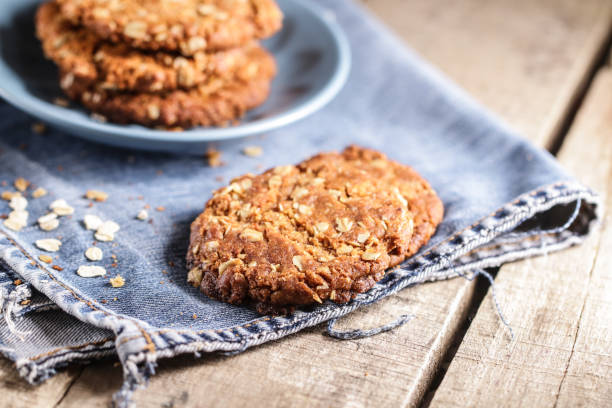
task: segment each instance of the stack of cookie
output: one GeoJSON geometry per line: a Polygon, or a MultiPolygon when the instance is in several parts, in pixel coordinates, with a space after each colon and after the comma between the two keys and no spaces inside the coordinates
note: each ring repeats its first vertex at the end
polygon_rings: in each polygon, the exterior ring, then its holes
{"type": "Polygon", "coordinates": [[[146,126],[169,128],[187,128],[197,126],[223,126],[238,120],[246,111],[263,103],[269,94],[270,84],[276,72],[275,60],[257,41],[278,32],[282,23],[282,14],[274,0],[54,0],[40,6],[36,18],[36,28],[46,56],[59,66],[61,87],[70,98],[79,102],[96,114],[116,123],[138,123],[146,126]]]}

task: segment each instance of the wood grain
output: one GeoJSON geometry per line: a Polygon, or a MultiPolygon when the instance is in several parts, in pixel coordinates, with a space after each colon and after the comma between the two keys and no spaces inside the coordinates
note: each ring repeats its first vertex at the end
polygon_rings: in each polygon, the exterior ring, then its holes
{"type": "Polygon", "coordinates": [[[612,207],[612,69],[605,69],[599,73],[559,155],[560,161],[582,180],[602,194],[606,202],[605,228],[594,233],[584,245],[557,254],[515,263],[502,268],[496,278],[499,300],[517,336],[511,341],[492,308],[490,292],[482,304],[431,403],[431,407],[464,406],[514,406],[612,407],[612,285],[612,231],[610,227],[612,207]]]}
{"type": "MultiPolygon", "coordinates": [[[[291,405],[324,406],[364,406],[375,400],[380,406],[416,405],[422,399],[443,356],[465,316],[472,299],[474,284],[458,279],[409,289],[396,296],[346,318],[338,325],[363,328],[389,321],[406,312],[416,315],[414,320],[395,331],[359,341],[337,341],[323,336],[321,326],[276,342],[267,344],[231,358],[208,356],[194,362],[187,357],[163,363],[147,390],[136,392],[135,399],[139,406],[244,406],[246,400],[275,407],[291,405]]],[[[557,123],[562,122],[607,35],[610,25],[610,3],[606,0],[520,0],[512,2],[497,0],[487,2],[472,0],[451,3],[441,0],[371,0],[364,2],[393,27],[414,48],[516,128],[541,145],[548,145],[556,136],[557,123]]],[[[106,407],[120,382],[120,370],[106,362],[88,366],[61,401],[60,407],[106,407]]],[[[38,393],[39,388],[32,388],[30,393],[38,393]]],[[[47,405],[34,402],[31,407],[47,405]]]]}
{"type": "Polygon", "coordinates": [[[0,357],[0,406],[4,408],[38,407],[53,406],[61,400],[74,381],[77,379],[83,367],[79,366],[75,366],[63,371],[42,384],[35,387],[31,386],[21,378],[17,376],[15,368],[13,363],[6,359],[0,357]]]}
{"type": "Polygon", "coordinates": [[[487,107],[498,114],[518,131],[540,145],[550,147],[551,135],[556,135],[580,91],[586,84],[586,74],[594,64],[605,40],[609,36],[612,2],[595,0],[523,0],[503,1],[462,0],[456,3],[442,0],[363,0],[381,19],[398,33],[410,46],[454,80],[487,107]]]}

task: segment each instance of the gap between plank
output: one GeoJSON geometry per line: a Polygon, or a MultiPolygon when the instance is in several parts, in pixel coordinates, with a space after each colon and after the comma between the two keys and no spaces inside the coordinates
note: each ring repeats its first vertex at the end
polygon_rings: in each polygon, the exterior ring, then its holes
{"type": "Polygon", "coordinates": [[[57,400],[53,406],[53,408],[56,408],[60,406],[63,401],[66,397],[73,386],[82,375],[86,367],[85,365],[82,365],[79,370],[77,374],[73,376],[70,382],[59,399],[57,400]]]}
{"type": "Polygon", "coordinates": [[[550,153],[556,156],[560,150],[563,143],[575,119],[578,112],[584,101],[597,73],[608,64],[610,52],[612,45],[612,24],[610,24],[605,40],[596,54],[591,68],[587,72],[584,79],[577,88],[574,97],[569,101],[567,112],[562,120],[558,129],[551,137],[551,141],[547,147],[550,153]]]}
{"type": "MultiPolygon", "coordinates": [[[[454,338],[446,351],[436,372],[434,375],[428,390],[424,396],[420,406],[423,408],[428,408],[432,399],[436,391],[440,385],[445,375],[447,370],[466,334],[480,306],[487,294],[490,286],[488,281],[484,277],[479,275],[476,279],[474,292],[472,296],[472,301],[454,338]]],[[[499,268],[489,268],[485,270],[495,279],[499,268]]]]}
{"type": "MultiPolygon", "coordinates": [[[[566,137],[579,111],[598,72],[609,64],[612,53],[612,22],[608,28],[606,38],[597,52],[592,65],[585,75],[568,104],[567,112],[561,121],[559,127],[551,137],[551,141],[546,148],[552,155],[557,156],[566,137]]],[[[455,338],[445,353],[420,404],[420,408],[428,408],[437,390],[445,376],[448,368],[465,336],[475,315],[479,309],[489,290],[490,286],[482,276],[478,276],[471,304],[457,333],[455,338]]],[[[491,276],[495,279],[500,268],[487,269],[491,276]]],[[[597,253],[594,259],[589,280],[599,253],[599,243],[597,253]]],[[[572,355],[577,337],[577,331],[572,350],[572,355]]],[[[565,373],[566,374],[571,360],[571,355],[565,373]]],[[[584,303],[580,315],[581,316],[584,309],[584,303]]],[[[560,391],[565,375],[560,385],[560,391]]]]}
{"type": "Polygon", "coordinates": [[[562,388],[566,378],[572,359],[574,355],[575,347],[579,334],[583,314],[586,306],[587,300],[589,298],[588,293],[589,288],[592,278],[593,272],[597,264],[597,262],[601,248],[601,242],[603,239],[604,234],[602,233],[598,238],[595,255],[593,259],[591,267],[589,270],[588,281],[586,287],[586,292],[583,300],[581,309],[580,311],[576,330],[572,344],[571,352],[564,370],[563,376],[559,384],[555,401],[553,408],[557,408],[558,403],[562,388]]]}

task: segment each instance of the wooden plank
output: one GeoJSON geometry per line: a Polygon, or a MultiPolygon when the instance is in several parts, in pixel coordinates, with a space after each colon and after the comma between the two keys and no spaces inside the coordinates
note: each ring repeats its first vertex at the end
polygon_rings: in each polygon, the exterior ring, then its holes
{"type": "Polygon", "coordinates": [[[43,407],[53,406],[61,400],[72,384],[78,377],[83,368],[79,366],[72,367],[58,374],[39,386],[33,387],[16,375],[14,364],[6,359],[0,357],[0,405],[4,408],[39,407],[43,407]]]}
{"type": "Polygon", "coordinates": [[[515,263],[502,268],[496,278],[499,300],[517,336],[512,342],[491,305],[490,293],[482,304],[431,403],[432,407],[463,406],[575,406],[612,407],[612,285],[612,255],[608,250],[612,245],[612,102],[612,69],[607,68],[599,73],[559,155],[560,161],[582,180],[600,192],[606,201],[606,218],[603,229],[593,234],[584,245],[557,254],[515,263]]]}
{"type": "MultiPolygon", "coordinates": [[[[247,400],[270,406],[284,406],[291,400],[295,405],[324,406],[346,405],[363,406],[368,401],[378,401],[382,405],[414,405],[420,401],[469,306],[474,286],[461,279],[411,289],[347,318],[340,324],[345,327],[365,327],[377,325],[407,312],[417,315],[412,322],[398,330],[369,339],[342,342],[323,337],[321,326],[230,358],[208,356],[190,365],[183,359],[163,364],[146,392],[136,392],[135,399],[142,407],[171,402],[186,406],[243,406],[247,400]]],[[[546,144],[554,137],[553,130],[544,131],[540,125],[543,118],[555,123],[563,119],[564,111],[550,106],[569,106],[577,86],[575,78],[585,78],[593,59],[593,50],[602,46],[609,23],[607,0],[586,0],[577,7],[573,1],[525,0],[510,3],[503,0],[487,2],[467,0],[450,7],[447,2],[423,0],[371,0],[366,3],[393,25],[409,43],[481,100],[538,143],[546,144]],[[550,34],[543,34],[542,26],[550,28],[550,34]],[[508,21],[519,19],[522,23],[514,25],[508,21]]],[[[87,368],[62,401],[61,406],[107,406],[118,380],[97,381],[119,374],[107,364],[98,364],[87,368]]]]}
{"type": "MultiPolygon", "coordinates": [[[[414,311],[417,315],[411,323],[393,332],[358,341],[340,341],[324,336],[322,327],[313,328],[280,341],[266,344],[233,357],[207,356],[194,362],[191,357],[163,363],[158,375],[154,376],[147,390],[137,392],[135,396],[138,406],[157,406],[161,403],[181,402],[180,406],[195,407],[205,405],[209,407],[222,407],[243,406],[246,401],[254,401],[272,407],[285,407],[290,400],[296,405],[321,406],[339,406],[349,401],[361,406],[365,399],[374,398],[384,406],[393,406],[412,392],[419,391],[420,377],[429,372],[423,361],[426,355],[441,352],[441,341],[437,331],[455,325],[456,314],[446,314],[447,310],[458,306],[451,304],[470,297],[461,291],[471,289],[455,280],[456,290],[453,297],[448,296],[449,285],[428,285],[412,294],[408,291],[347,317],[338,327],[371,327],[396,318],[398,314],[414,311]],[[433,298],[441,300],[435,304],[430,304],[433,298]]],[[[96,379],[111,377],[108,372],[93,367],[87,368],[60,406],[79,408],[85,399],[90,407],[107,407],[109,395],[117,389],[118,384],[108,384],[107,393],[101,392],[104,386],[96,379]]]]}
{"type": "Polygon", "coordinates": [[[390,26],[413,48],[454,80],[488,108],[497,113],[517,130],[538,144],[549,148],[552,135],[556,135],[568,112],[585,83],[585,73],[592,68],[603,40],[609,35],[611,3],[607,1],[591,0],[582,1],[568,0],[491,0],[464,0],[450,3],[442,0],[361,0],[390,26]]]}

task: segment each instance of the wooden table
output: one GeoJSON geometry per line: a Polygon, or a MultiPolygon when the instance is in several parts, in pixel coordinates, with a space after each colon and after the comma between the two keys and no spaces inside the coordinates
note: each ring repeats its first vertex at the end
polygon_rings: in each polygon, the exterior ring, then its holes
{"type": "MultiPolygon", "coordinates": [[[[200,359],[185,357],[161,363],[147,390],[135,393],[135,401],[142,407],[239,407],[248,405],[274,407],[298,406],[335,407],[388,406],[591,406],[612,407],[612,252],[612,227],[606,217],[602,228],[580,247],[504,266],[495,275],[499,300],[516,336],[510,341],[492,305],[490,289],[482,283],[458,279],[415,287],[343,319],[339,324],[346,328],[376,326],[408,311],[416,316],[409,324],[391,332],[356,341],[337,341],[321,335],[323,327],[316,327],[234,357],[206,356],[200,359]]],[[[533,142],[552,151],[579,179],[601,192],[611,214],[612,176],[612,69],[606,61],[612,32],[612,3],[608,0],[464,0],[452,2],[441,0],[362,0],[411,46],[533,142]]],[[[106,361],[65,370],[39,387],[31,387],[19,378],[8,361],[0,358],[0,405],[12,407],[108,407],[112,393],[121,385],[121,370],[114,361],[106,361]]]]}

